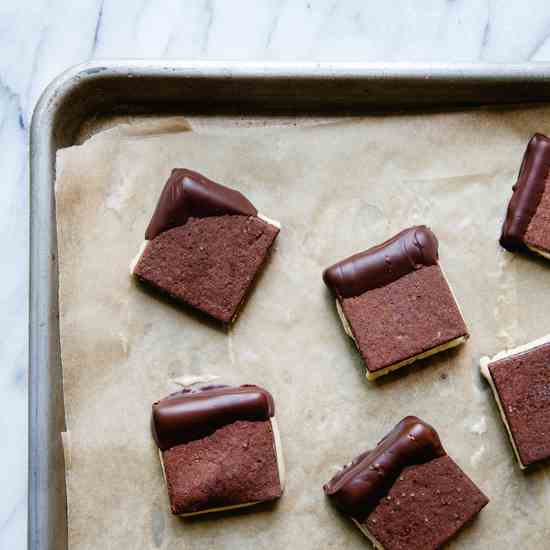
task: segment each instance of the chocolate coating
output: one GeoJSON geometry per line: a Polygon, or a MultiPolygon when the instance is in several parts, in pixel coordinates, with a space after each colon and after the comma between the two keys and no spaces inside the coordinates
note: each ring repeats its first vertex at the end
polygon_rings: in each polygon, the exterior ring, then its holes
{"type": "Polygon", "coordinates": [[[360,521],[364,520],[374,509],[380,501],[388,492],[405,467],[425,463],[436,458],[446,455],[436,431],[417,417],[409,416],[401,420],[386,437],[379,442],[375,449],[367,451],[359,456],[350,464],[332,478],[324,487],[325,492],[342,512],[360,521]]]}
{"type": "Polygon", "coordinates": [[[190,217],[200,218],[223,215],[236,215],[257,216],[257,210],[247,198],[239,192],[217,183],[194,171],[186,169],[174,169],[164,187],[151,220],[145,234],[146,240],[151,240],[161,233],[178,226],[184,225],[190,217]]]}
{"type": "Polygon", "coordinates": [[[517,181],[513,188],[513,194],[509,203],[500,239],[500,244],[509,251],[525,250],[524,236],[530,222],[534,215],[541,200],[545,186],[545,181],[549,174],[550,168],[550,139],[542,134],[535,134],[528,143],[521,165],[517,181]]]}
{"type": "Polygon", "coordinates": [[[390,239],[381,244],[343,260],[326,269],[323,274],[323,279],[326,285],[340,298],[347,298],[360,295],[369,290],[382,287],[424,266],[436,265],[438,258],[438,243],[437,239],[431,230],[425,226],[416,226],[402,231],[390,239]]]}
{"type": "Polygon", "coordinates": [[[184,391],[173,394],[153,404],[152,409],[152,425],[153,435],[158,446],[163,451],[175,446],[206,437],[222,427],[240,420],[247,421],[265,421],[274,415],[274,403],[271,394],[264,389],[253,385],[245,385],[238,387],[225,386],[189,391],[184,391]]]}

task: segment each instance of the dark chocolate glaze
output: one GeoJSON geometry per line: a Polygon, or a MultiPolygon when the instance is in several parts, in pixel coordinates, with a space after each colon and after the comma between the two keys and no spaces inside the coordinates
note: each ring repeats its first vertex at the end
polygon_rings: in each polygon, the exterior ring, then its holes
{"type": "Polygon", "coordinates": [[[438,243],[437,239],[431,230],[425,226],[416,226],[402,231],[390,239],[381,244],[343,260],[326,269],[323,274],[323,279],[326,285],[340,298],[347,298],[360,295],[367,291],[384,286],[419,268],[437,264],[438,256],[438,243]]]}
{"type": "Polygon", "coordinates": [[[386,437],[379,442],[375,449],[363,453],[330,480],[324,487],[324,491],[341,511],[359,521],[363,521],[374,509],[379,502],[388,492],[403,470],[409,466],[425,463],[447,454],[442,446],[437,433],[431,426],[414,416],[409,416],[401,420],[386,437]]]}
{"type": "Polygon", "coordinates": [[[174,169],[164,187],[151,220],[145,234],[146,240],[151,240],[161,233],[178,226],[184,225],[190,217],[200,218],[223,215],[234,215],[257,216],[257,210],[247,198],[239,192],[217,183],[196,172],[186,169],[174,169]]]}
{"type": "Polygon", "coordinates": [[[545,186],[545,181],[550,171],[550,139],[543,134],[535,134],[530,140],[524,154],[517,181],[513,188],[513,194],[508,205],[507,211],[500,238],[500,245],[510,251],[527,250],[523,238],[541,200],[545,186]]]}
{"type": "Polygon", "coordinates": [[[270,393],[264,389],[253,385],[245,385],[237,387],[221,386],[208,387],[190,391],[186,390],[172,394],[152,405],[152,429],[155,440],[159,448],[163,450],[211,435],[218,429],[239,420],[248,421],[265,421],[274,415],[274,402],[270,393]]]}

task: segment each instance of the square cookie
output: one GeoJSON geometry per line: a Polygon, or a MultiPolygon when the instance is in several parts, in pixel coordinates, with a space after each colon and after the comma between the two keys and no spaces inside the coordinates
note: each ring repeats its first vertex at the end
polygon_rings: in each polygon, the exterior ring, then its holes
{"type": "Polygon", "coordinates": [[[174,169],[164,188],[145,235],[146,240],[131,267],[131,273],[144,283],[226,324],[234,321],[255,279],[264,266],[280,229],[279,224],[259,214],[254,206],[239,192],[214,182],[191,170],[174,169]]]}
{"type": "Polygon", "coordinates": [[[362,454],[332,478],[324,487],[325,493],[342,512],[351,519],[378,550],[435,550],[448,541],[489,502],[487,498],[470,479],[446,453],[435,430],[417,417],[410,416],[405,418],[373,449],[362,454]]]}
{"type": "Polygon", "coordinates": [[[176,515],[187,516],[238,508],[276,499],[281,496],[284,486],[284,467],[280,439],[274,414],[274,404],[271,395],[265,390],[256,386],[246,385],[241,387],[215,386],[173,394],[153,404],[152,420],[153,434],[158,446],[172,512],[176,515]]]}
{"type": "Polygon", "coordinates": [[[405,230],[381,244],[344,260],[325,270],[323,276],[325,283],[336,295],[336,306],[346,332],[354,341],[365,363],[367,378],[374,379],[423,358],[463,343],[469,337],[466,325],[452,291],[438,263],[438,242],[433,232],[424,226],[417,226],[405,230]]]}
{"type": "Polygon", "coordinates": [[[497,354],[492,358],[485,357],[481,359],[481,370],[491,387],[517,459],[522,470],[539,461],[550,458],[550,335],[523,346],[497,354]]]}
{"type": "Polygon", "coordinates": [[[500,239],[500,244],[509,251],[522,251],[529,250],[550,259],[550,139],[543,134],[535,134],[528,143],[508,207],[500,239]]]}

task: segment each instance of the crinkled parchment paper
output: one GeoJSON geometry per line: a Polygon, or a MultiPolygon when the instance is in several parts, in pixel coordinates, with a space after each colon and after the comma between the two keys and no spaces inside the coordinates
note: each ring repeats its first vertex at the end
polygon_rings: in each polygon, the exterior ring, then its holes
{"type": "Polygon", "coordinates": [[[188,131],[183,119],[117,126],[97,134],[83,144],[58,152],[57,217],[59,234],[61,341],[71,461],[67,474],[71,549],[204,549],[208,548],[313,549],[369,547],[357,529],[328,504],[320,487],[341,465],[376,442],[404,415],[416,414],[436,426],[448,452],[492,500],[487,509],[449,545],[453,548],[541,549],[550,539],[550,467],[540,467],[526,474],[519,471],[491,394],[478,372],[479,357],[550,333],[550,262],[511,255],[497,246],[500,226],[527,140],[534,131],[550,132],[550,109],[538,108],[377,117],[307,127],[188,131]],[[216,374],[235,382],[256,382],[274,394],[288,472],[286,493],[277,505],[185,521],[171,516],[158,458],[149,430],[150,403],[168,393],[172,378],[216,374]],[[228,330],[142,291],[129,276],[128,265],[138,249],[161,188],[173,167],[188,167],[244,192],[264,214],[281,221],[283,228],[271,260],[234,327],[228,330]],[[466,345],[369,384],[358,354],[342,329],[332,299],[320,279],[324,266],[383,240],[407,226],[421,223],[431,226],[439,238],[441,262],[460,302],[472,337],[466,345]]]}

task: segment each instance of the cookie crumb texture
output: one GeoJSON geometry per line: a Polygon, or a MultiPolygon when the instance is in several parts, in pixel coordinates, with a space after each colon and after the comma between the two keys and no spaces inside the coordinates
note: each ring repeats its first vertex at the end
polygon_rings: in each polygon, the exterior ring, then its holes
{"type": "Polygon", "coordinates": [[[394,484],[387,496],[383,498],[363,524],[372,535],[378,540],[385,550],[424,550],[437,549],[452,537],[488,503],[488,499],[462,471],[448,455],[421,465],[406,468],[394,484]]]}
{"type": "Polygon", "coordinates": [[[489,369],[496,388],[522,462],[525,466],[544,459],[550,458],[550,344],[546,344],[527,352],[499,360],[489,365],[489,369]]]}
{"type": "Polygon", "coordinates": [[[231,322],[253,281],[267,259],[271,247],[279,231],[276,227],[257,218],[237,215],[189,219],[184,225],[162,233],[150,242],[133,272],[140,280],[169,295],[200,310],[225,323],[231,322]]]}
{"type": "Polygon", "coordinates": [[[370,372],[374,372],[429,350],[459,337],[467,335],[467,329],[459,309],[439,265],[433,265],[414,271],[383,287],[367,291],[360,296],[344,299],[342,305],[344,313],[350,324],[360,352],[370,372]]]}
{"type": "Polygon", "coordinates": [[[184,514],[248,503],[273,500],[281,496],[282,492],[279,477],[272,429],[269,421],[254,422],[237,421],[218,430],[210,436],[171,448],[163,453],[163,461],[171,506],[173,514],[184,514]]]}
{"type": "Polygon", "coordinates": [[[532,218],[526,230],[524,237],[525,243],[534,247],[550,252],[550,183],[549,185],[550,174],[546,176],[544,183],[544,190],[540,201],[532,218]]]}

